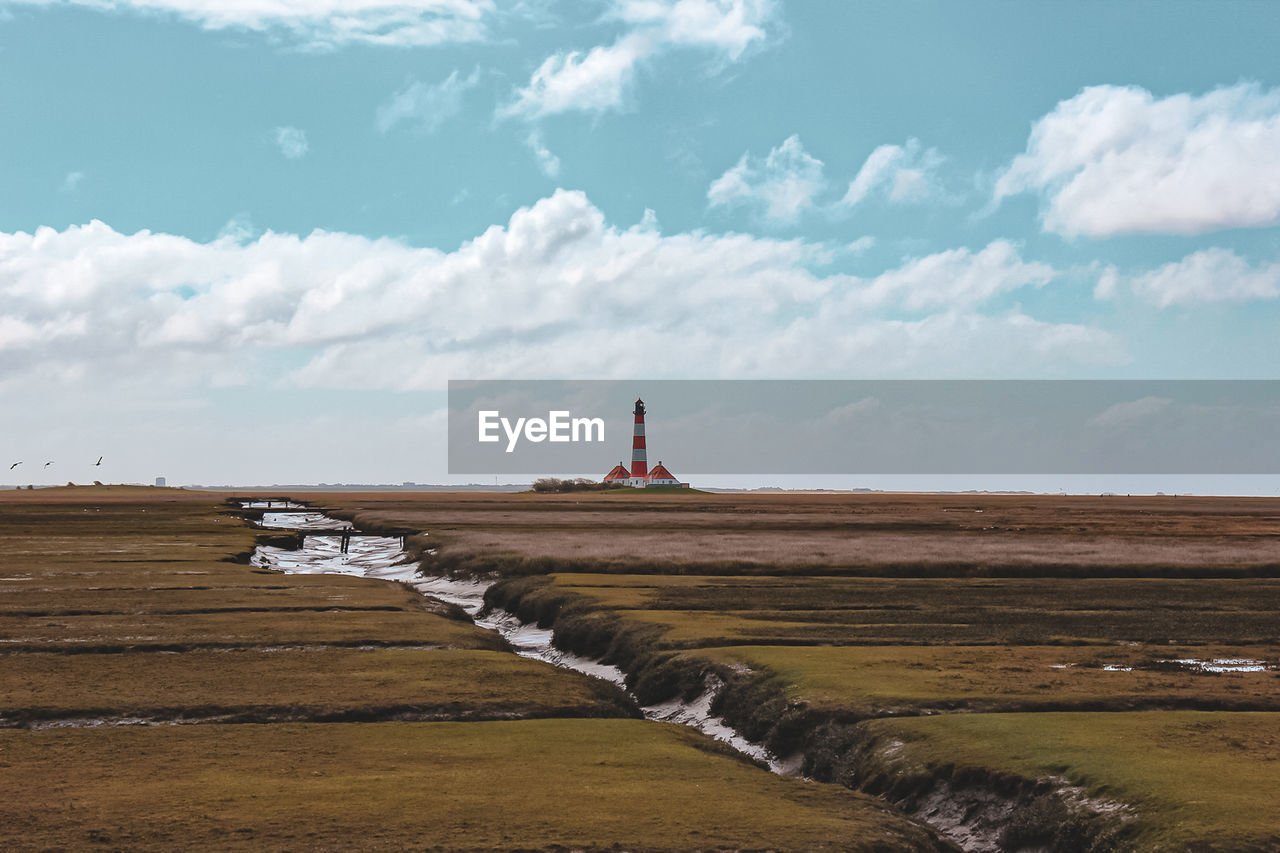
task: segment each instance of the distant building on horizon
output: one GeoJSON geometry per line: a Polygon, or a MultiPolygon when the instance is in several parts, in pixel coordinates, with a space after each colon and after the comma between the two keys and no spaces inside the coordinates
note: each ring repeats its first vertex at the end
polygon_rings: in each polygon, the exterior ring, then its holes
{"type": "Polygon", "coordinates": [[[160,476],[155,479],[155,487],[166,487],[167,483],[166,478],[162,476],[160,476]]]}
{"type": "Polygon", "coordinates": [[[653,486],[675,486],[688,488],[689,484],[680,482],[664,465],[660,460],[652,470],[648,468],[644,417],[646,410],[642,399],[637,399],[633,410],[634,420],[632,463],[630,471],[620,462],[604,476],[603,482],[620,484],[638,488],[653,486]]]}

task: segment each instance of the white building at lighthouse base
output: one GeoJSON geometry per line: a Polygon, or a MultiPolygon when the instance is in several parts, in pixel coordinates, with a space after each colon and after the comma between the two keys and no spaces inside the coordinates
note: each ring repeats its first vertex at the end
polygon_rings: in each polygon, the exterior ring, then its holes
{"type": "Polygon", "coordinates": [[[613,483],[638,488],[644,488],[652,486],[672,486],[686,488],[690,487],[688,483],[680,482],[660,461],[656,466],[648,471],[646,477],[633,477],[621,462],[610,471],[604,478],[604,483],[613,483]]]}

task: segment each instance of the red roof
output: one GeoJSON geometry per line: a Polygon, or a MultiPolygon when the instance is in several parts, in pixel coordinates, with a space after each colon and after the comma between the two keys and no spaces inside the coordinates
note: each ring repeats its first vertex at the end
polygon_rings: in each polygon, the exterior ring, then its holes
{"type": "Polygon", "coordinates": [[[648,480],[661,479],[677,480],[676,478],[660,461],[657,466],[650,470],[648,476],[648,480]]]}
{"type": "Polygon", "coordinates": [[[604,480],[606,482],[622,479],[626,479],[630,476],[628,471],[622,464],[618,464],[605,475],[604,480]]]}

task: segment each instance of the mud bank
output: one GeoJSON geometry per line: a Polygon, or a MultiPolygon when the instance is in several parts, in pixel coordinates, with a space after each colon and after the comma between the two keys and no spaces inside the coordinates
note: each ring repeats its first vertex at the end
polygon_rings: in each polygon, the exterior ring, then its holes
{"type": "Polygon", "coordinates": [[[702,719],[711,719],[762,756],[773,770],[838,784],[884,798],[965,851],[1037,850],[1054,851],[1111,851],[1123,837],[1131,811],[1121,803],[1093,799],[1063,778],[1051,777],[1035,779],[970,769],[957,772],[954,765],[924,766],[902,760],[901,744],[874,734],[860,717],[813,709],[789,698],[782,684],[770,674],[699,659],[695,653],[663,647],[654,628],[627,623],[571,592],[555,589],[543,577],[505,579],[491,586],[486,596],[490,607],[508,611],[552,634],[555,645],[570,654],[606,661],[626,673],[626,685],[650,707],[695,708],[702,719]]]}

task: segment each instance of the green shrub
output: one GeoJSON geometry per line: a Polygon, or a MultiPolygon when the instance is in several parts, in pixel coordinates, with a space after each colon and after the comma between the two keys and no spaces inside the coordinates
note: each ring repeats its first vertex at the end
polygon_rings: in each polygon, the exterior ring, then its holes
{"type": "Polygon", "coordinates": [[[625,488],[627,487],[613,482],[608,483],[596,481],[585,478],[563,479],[549,477],[535,480],[532,486],[534,492],[541,493],[561,493],[591,491],[600,491],[625,488]]]}

